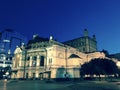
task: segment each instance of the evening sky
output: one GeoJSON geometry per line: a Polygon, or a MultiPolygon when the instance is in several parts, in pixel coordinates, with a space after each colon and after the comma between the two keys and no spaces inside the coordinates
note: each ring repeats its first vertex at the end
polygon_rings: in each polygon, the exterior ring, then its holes
{"type": "Polygon", "coordinates": [[[83,32],[85,28],[88,28],[89,36],[93,37],[92,36],[94,33],[96,35],[98,50],[100,50],[105,49],[109,51],[109,53],[116,53],[120,52],[120,4],[120,0],[0,0],[0,32],[4,29],[9,28],[14,30],[20,33],[29,39],[32,39],[32,34],[37,34],[42,37],[48,37],[52,35],[55,39],[61,42],[69,40],[83,36],[83,32]]]}

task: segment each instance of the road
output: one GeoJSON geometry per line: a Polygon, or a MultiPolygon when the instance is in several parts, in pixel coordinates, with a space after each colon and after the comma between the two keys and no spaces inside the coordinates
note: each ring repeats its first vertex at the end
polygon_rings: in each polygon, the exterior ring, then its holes
{"type": "Polygon", "coordinates": [[[44,81],[38,81],[32,80],[34,81],[12,81],[4,82],[0,81],[0,90],[63,90],[61,89],[68,90],[120,90],[120,82],[114,82],[98,81],[89,81],[73,82],[57,82],[47,83],[44,81]]]}

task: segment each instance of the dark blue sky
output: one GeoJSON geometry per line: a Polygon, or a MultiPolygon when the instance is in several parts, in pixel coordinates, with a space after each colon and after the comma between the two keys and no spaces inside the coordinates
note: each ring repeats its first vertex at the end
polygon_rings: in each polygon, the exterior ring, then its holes
{"type": "Polygon", "coordinates": [[[33,34],[39,34],[39,36],[46,37],[50,37],[48,36],[53,35],[53,37],[59,41],[65,41],[82,36],[84,28],[87,28],[89,32],[90,37],[91,36],[95,33],[98,43],[98,50],[100,50],[105,49],[109,51],[109,53],[116,53],[120,52],[120,39],[119,41],[120,35],[120,0],[0,0],[0,31],[6,28],[10,28],[22,34],[28,38],[29,39],[31,39],[33,34]]]}

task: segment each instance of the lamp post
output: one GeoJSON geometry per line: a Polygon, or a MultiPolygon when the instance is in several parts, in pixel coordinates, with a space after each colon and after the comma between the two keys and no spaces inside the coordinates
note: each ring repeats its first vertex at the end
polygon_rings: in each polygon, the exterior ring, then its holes
{"type": "Polygon", "coordinates": [[[48,68],[47,59],[47,49],[45,47],[46,58],[45,69],[45,73],[49,76],[45,76],[49,81],[50,78],[50,74],[51,73],[47,72],[48,68]]]}
{"type": "Polygon", "coordinates": [[[25,68],[26,70],[26,58],[27,52],[24,46],[22,46],[23,50],[24,60],[23,58],[24,62],[23,73],[23,79],[25,79],[25,75],[26,71],[25,68]]]}
{"type": "Polygon", "coordinates": [[[25,80],[25,76],[26,70],[25,71],[26,68],[26,51],[25,49],[25,53],[24,64],[24,72],[23,77],[25,80]]]}
{"type": "Polygon", "coordinates": [[[67,65],[67,46],[65,44],[65,62],[66,66],[65,71],[65,78],[67,79],[68,78],[67,65]]]}
{"type": "Polygon", "coordinates": [[[67,73],[67,47],[65,45],[65,55],[66,67],[66,75],[67,73]]]}

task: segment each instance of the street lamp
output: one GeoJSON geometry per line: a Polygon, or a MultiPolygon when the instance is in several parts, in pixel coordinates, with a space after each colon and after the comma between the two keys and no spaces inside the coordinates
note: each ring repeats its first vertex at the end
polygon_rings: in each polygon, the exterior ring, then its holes
{"type": "Polygon", "coordinates": [[[44,48],[46,57],[45,59],[44,70],[44,79],[47,79],[47,74],[46,76],[47,72],[47,50],[48,49],[44,48]]]}
{"type": "Polygon", "coordinates": [[[116,64],[118,67],[119,69],[120,67],[120,62],[119,60],[116,64]]]}
{"type": "Polygon", "coordinates": [[[8,77],[9,73],[8,71],[4,74],[8,77]]]}
{"type": "Polygon", "coordinates": [[[24,67],[23,71],[24,69],[23,74],[23,79],[25,79],[25,75],[26,71],[25,68],[26,70],[26,57],[27,53],[26,49],[23,50],[24,58],[24,67]]]}
{"type": "Polygon", "coordinates": [[[65,78],[68,79],[69,75],[67,71],[67,46],[65,44],[65,62],[66,66],[65,71],[65,78]]]}
{"type": "Polygon", "coordinates": [[[24,62],[23,65],[24,63],[23,68],[23,79],[25,79],[25,75],[26,71],[25,72],[26,66],[26,59],[27,51],[24,45],[24,44],[23,42],[21,47],[23,51],[22,52],[23,57],[24,55],[23,61],[24,59],[24,62]]]}

